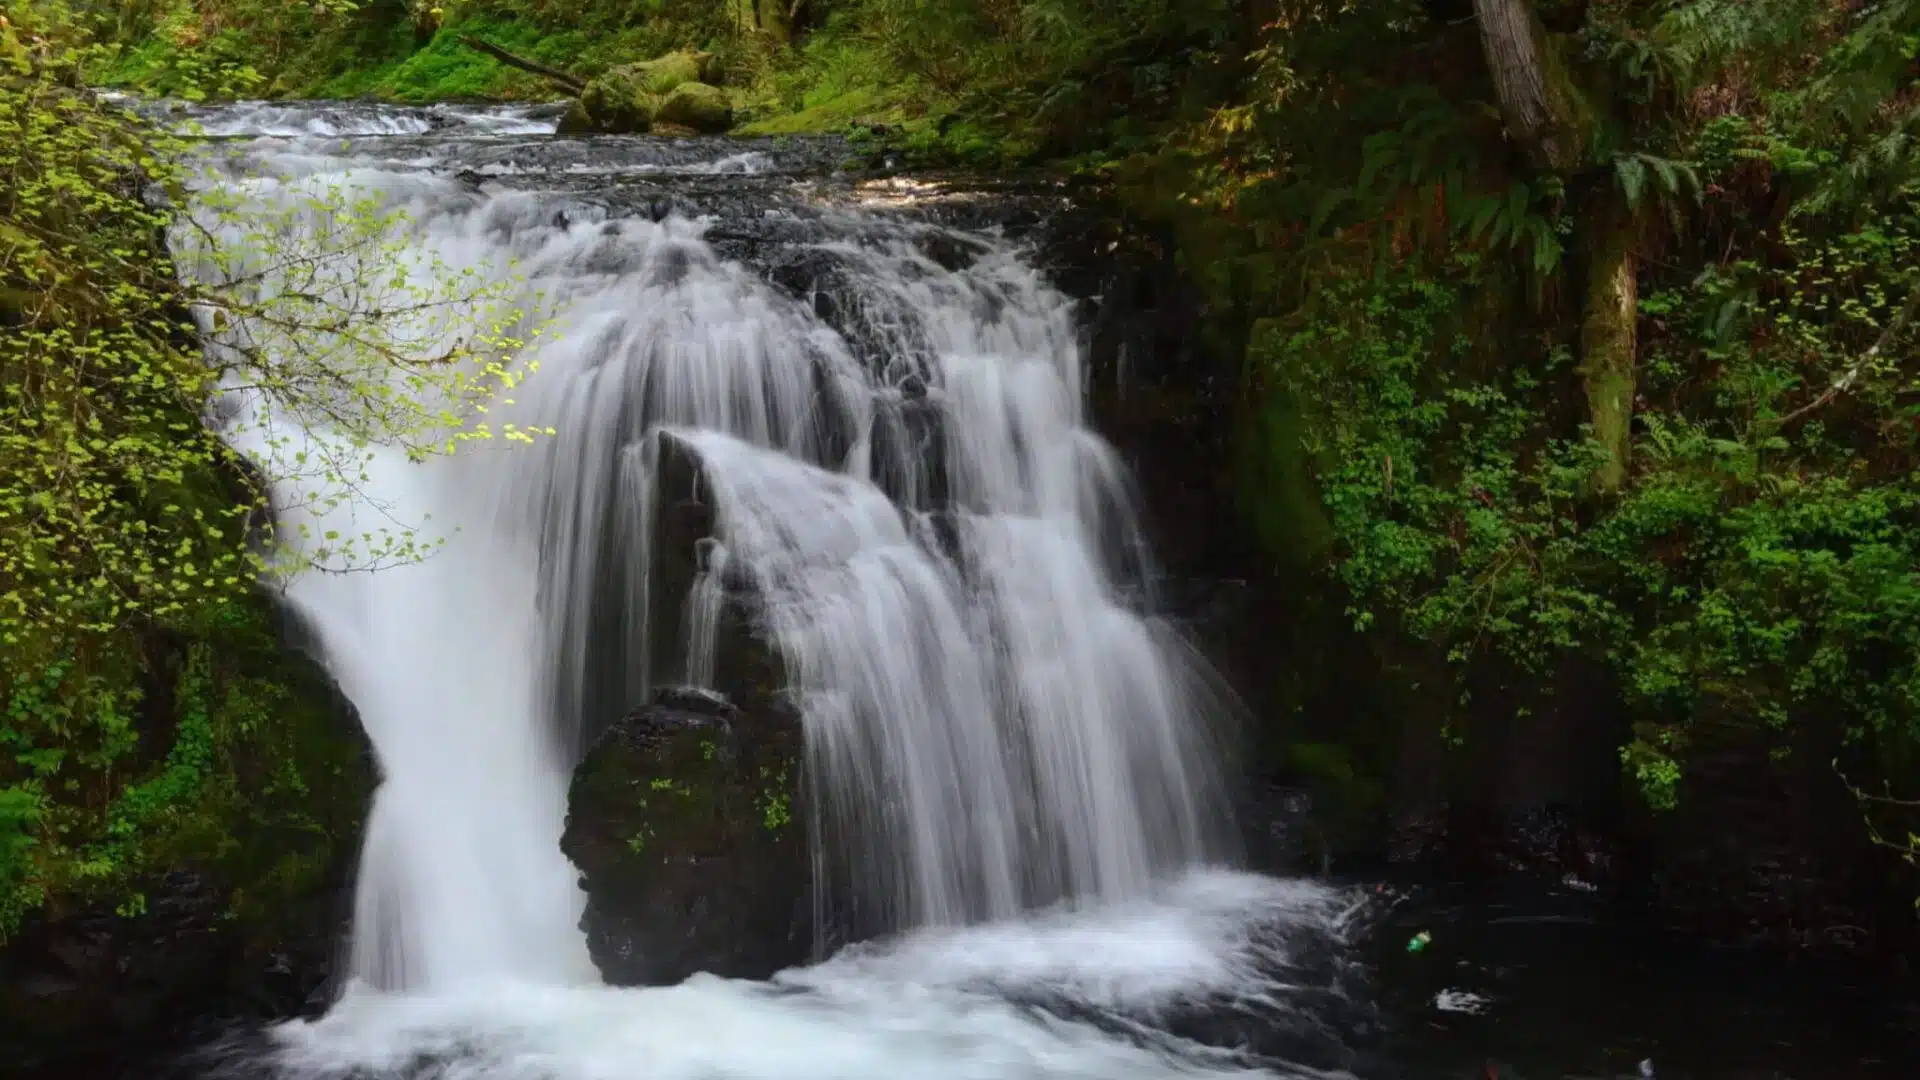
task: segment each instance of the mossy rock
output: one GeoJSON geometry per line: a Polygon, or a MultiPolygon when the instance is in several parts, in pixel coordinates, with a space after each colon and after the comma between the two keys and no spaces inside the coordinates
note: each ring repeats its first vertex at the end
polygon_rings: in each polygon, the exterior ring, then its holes
{"type": "Polygon", "coordinates": [[[653,60],[628,65],[614,70],[637,82],[649,93],[665,95],[683,83],[696,82],[712,84],[717,81],[718,69],[712,54],[704,51],[683,50],[663,55],[653,60]]]}
{"type": "Polygon", "coordinates": [[[594,131],[613,134],[642,134],[650,131],[657,98],[638,80],[625,73],[626,69],[617,69],[588,82],[576,104],[580,107],[570,110],[563,122],[565,132],[594,131]]]}
{"type": "Polygon", "coordinates": [[[725,93],[711,84],[718,70],[711,53],[680,51],[651,60],[616,67],[590,79],[557,130],[561,134],[603,133],[616,134],[639,134],[651,132],[657,119],[672,127],[700,133],[720,133],[731,127],[732,107],[725,93]]]}
{"type": "Polygon", "coordinates": [[[616,721],[573,773],[562,850],[579,870],[587,901],[582,920],[590,953],[605,980],[614,986],[671,983],[703,971],[727,977],[762,978],[808,957],[811,889],[805,840],[793,806],[800,789],[799,717],[774,710],[751,717],[719,696],[691,690],[667,690],[652,704],[616,721]]]}
{"type": "Polygon", "coordinates": [[[562,135],[570,135],[589,134],[597,130],[593,117],[581,99],[575,99],[570,102],[567,110],[558,124],[556,133],[562,135]]]}
{"type": "Polygon", "coordinates": [[[87,858],[116,872],[94,881],[71,876],[11,937],[0,935],[0,1038],[11,1064],[50,1075],[88,1075],[88,1054],[156,1038],[206,1015],[281,1014],[296,1010],[330,977],[351,899],[350,876],[375,778],[371,751],[351,709],[316,662],[283,639],[283,617],[266,597],[250,597],[200,610],[127,646],[139,670],[115,675],[142,681],[146,705],[134,719],[142,750],[129,760],[131,779],[117,804],[127,828],[82,834],[77,827],[97,820],[64,810],[87,846],[41,858],[87,858]],[[136,802],[134,791],[166,792],[165,802],[136,802]]]}
{"type": "Polygon", "coordinates": [[[662,101],[654,117],[657,121],[681,126],[702,134],[718,134],[726,132],[732,126],[733,112],[731,101],[723,89],[701,82],[684,82],[675,87],[662,101]]]}

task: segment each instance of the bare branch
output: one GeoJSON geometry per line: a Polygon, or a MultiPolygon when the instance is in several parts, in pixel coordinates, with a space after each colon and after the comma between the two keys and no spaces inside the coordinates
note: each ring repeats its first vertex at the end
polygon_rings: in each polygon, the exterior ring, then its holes
{"type": "Polygon", "coordinates": [[[1821,394],[1812,401],[1775,421],[1776,425],[1783,426],[1825,406],[1853,387],[1875,359],[1893,345],[1894,341],[1920,311],[1920,286],[1916,286],[1909,294],[1898,313],[1887,325],[1878,339],[1868,350],[1821,394]]]}
{"type": "Polygon", "coordinates": [[[469,35],[461,35],[460,40],[469,47],[486,54],[508,65],[546,78],[558,84],[577,96],[585,90],[586,82],[569,73],[514,54],[498,46],[469,35]]]}

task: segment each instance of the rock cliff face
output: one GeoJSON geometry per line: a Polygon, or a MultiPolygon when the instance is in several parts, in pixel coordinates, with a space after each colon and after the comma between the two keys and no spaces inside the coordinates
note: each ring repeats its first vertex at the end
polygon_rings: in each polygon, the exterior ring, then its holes
{"type": "Polygon", "coordinates": [[[1912,940],[1910,898],[1889,908],[1856,812],[1829,764],[1842,750],[1836,733],[1789,748],[1773,747],[1764,731],[1703,729],[1678,811],[1654,814],[1641,806],[1619,766],[1618,749],[1631,735],[1616,687],[1598,667],[1573,665],[1550,676],[1558,705],[1529,713],[1503,705],[1498,687],[1476,687],[1471,704],[1459,704],[1441,660],[1386,631],[1354,632],[1315,524],[1321,510],[1309,470],[1250,476],[1246,462],[1285,460],[1271,447],[1290,436],[1247,408],[1259,389],[1243,358],[1249,326],[1237,311],[1213,307],[1195,277],[1205,258],[1174,233],[1145,225],[1090,192],[1077,208],[1048,222],[1048,268],[1069,292],[1086,299],[1090,402],[1095,425],[1135,467],[1152,542],[1166,572],[1161,595],[1164,612],[1183,622],[1246,702],[1243,803],[1250,851],[1265,869],[1314,871],[1326,866],[1381,874],[1479,879],[1523,874],[1551,887],[1591,888],[1621,908],[1728,943],[1812,946],[1912,940]]]}

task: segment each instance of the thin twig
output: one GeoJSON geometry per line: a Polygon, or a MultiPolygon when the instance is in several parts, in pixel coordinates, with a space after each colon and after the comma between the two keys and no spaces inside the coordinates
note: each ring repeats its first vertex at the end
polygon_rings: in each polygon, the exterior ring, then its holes
{"type": "Polygon", "coordinates": [[[1840,394],[1850,389],[1878,356],[1893,344],[1895,339],[1920,311],[1920,287],[1916,287],[1910,293],[1900,310],[1883,331],[1879,339],[1838,379],[1825,391],[1812,401],[1775,421],[1775,425],[1784,426],[1830,403],[1840,394]]]}

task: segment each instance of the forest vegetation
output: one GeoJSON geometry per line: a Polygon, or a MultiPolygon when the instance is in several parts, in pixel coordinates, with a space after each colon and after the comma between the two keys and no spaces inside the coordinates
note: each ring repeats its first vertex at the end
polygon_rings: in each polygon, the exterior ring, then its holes
{"type": "Polygon", "coordinates": [[[339,854],[337,832],[363,814],[365,771],[325,676],[285,644],[285,626],[260,582],[264,573],[357,571],[418,557],[441,538],[402,523],[358,536],[278,537],[263,480],[318,508],[353,497],[375,445],[426,457],[471,438],[531,439],[530,432],[491,429],[470,409],[517,382],[515,333],[535,331],[498,301],[502,290],[434,266],[407,266],[393,259],[396,215],[372,210],[346,190],[316,187],[281,205],[201,191],[185,216],[197,166],[187,142],[104,100],[88,86],[88,71],[114,52],[63,4],[15,11],[0,28],[0,477],[0,941],[42,907],[58,913],[104,907],[127,919],[145,912],[147,886],[169,875],[202,874],[229,883],[228,915],[271,919],[284,899],[309,893],[339,854]],[[266,412],[225,418],[228,436],[257,426],[259,453],[246,461],[211,426],[219,393],[249,394],[283,414],[324,413],[341,437],[319,445],[278,433],[266,412]],[[415,314],[438,311],[474,326],[463,347],[429,353],[415,314]],[[303,214],[324,214],[335,226],[321,234],[296,227],[303,214]]]}
{"type": "MultiPolygon", "coordinates": [[[[1165,234],[1204,296],[1210,345],[1237,364],[1235,493],[1244,526],[1279,570],[1313,586],[1302,612],[1405,675],[1403,706],[1438,718],[1450,739],[1469,742],[1483,717],[1551,713],[1570,670],[1598,678],[1628,727],[1617,749],[1623,785],[1653,814],[1689,800],[1689,761],[1701,745],[1736,736],[1778,758],[1814,752],[1855,791],[1870,835],[1910,863],[1920,839],[1920,176],[1919,0],[132,0],[61,5],[54,24],[8,28],[0,80],[0,301],[7,400],[0,449],[6,760],[0,760],[0,923],[88,883],[122,889],[224,799],[244,798],[229,762],[243,745],[277,763],[284,684],[249,658],[267,656],[264,605],[240,582],[257,492],[194,418],[209,391],[157,235],[166,221],[130,184],[170,168],[164,144],[77,89],[88,82],[188,98],[369,95],[402,102],[551,98],[555,86],[462,44],[469,35],[584,77],[686,46],[714,53],[746,133],[847,132],[930,164],[1054,169],[1102,187],[1165,234]]],[[[1299,750],[1290,768],[1350,776],[1344,753],[1299,750]]]]}

